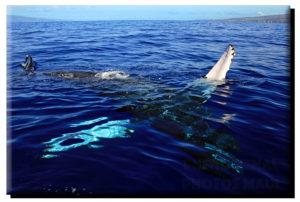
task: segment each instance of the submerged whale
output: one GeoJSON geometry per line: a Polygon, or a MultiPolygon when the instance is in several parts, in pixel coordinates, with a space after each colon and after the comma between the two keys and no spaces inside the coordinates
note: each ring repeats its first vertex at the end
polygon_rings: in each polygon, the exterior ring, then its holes
{"type": "MultiPolygon", "coordinates": [[[[34,73],[35,68],[34,66],[34,62],[31,56],[30,55],[26,55],[25,60],[26,61],[20,65],[22,65],[24,70],[31,74],[40,75],[47,75],[60,77],[67,78],[87,78],[94,77],[102,79],[127,79],[130,75],[122,71],[118,71],[98,72],[99,73],[91,72],[78,71],[68,72],[52,72],[34,73]]],[[[222,80],[226,78],[226,75],[230,68],[231,63],[232,65],[233,58],[236,54],[233,45],[229,44],[228,46],[218,61],[206,75],[207,76],[203,77],[209,80],[222,80]]]]}
{"type": "Polygon", "coordinates": [[[100,148],[104,145],[99,145],[99,141],[104,138],[127,138],[134,134],[134,129],[130,129],[134,124],[141,125],[146,124],[158,131],[171,135],[178,139],[197,145],[201,148],[194,151],[184,148],[180,148],[185,152],[192,156],[192,160],[188,158],[183,160],[189,164],[195,166],[204,171],[218,176],[227,178],[227,172],[222,171],[223,167],[236,173],[240,173],[242,169],[241,163],[235,156],[233,152],[238,150],[239,146],[237,141],[229,134],[225,130],[226,125],[235,114],[224,113],[219,118],[212,117],[212,112],[202,104],[208,100],[213,92],[221,92],[222,99],[230,95],[230,85],[223,83],[235,55],[234,47],[230,44],[217,62],[205,76],[191,82],[186,87],[167,85],[143,78],[139,79],[122,71],[94,72],[75,71],[67,72],[48,72],[36,73],[34,63],[31,56],[27,55],[22,66],[30,75],[46,75],[60,77],[68,79],[99,78],[95,80],[88,80],[88,84],[92,83],[92,87],[96,94],[106,99],[109,104],[109,108],[118,112],[132,115],[128,119],[120,120],[111,119],[111,117],[102,116],[88,120],[84,119],[70,125],[71,131],[54,137],[50,140],[42,143],[46,145],[45,154],[42,158],[49,158],[58,157],[60,153],[72,149],[83,146],[88,146],[88,148],[100,148]],[[219,128],[212,126],[211,121],[219,123],[219,128]],[[221,85],[220,89],[217,88],[221,85]]]}

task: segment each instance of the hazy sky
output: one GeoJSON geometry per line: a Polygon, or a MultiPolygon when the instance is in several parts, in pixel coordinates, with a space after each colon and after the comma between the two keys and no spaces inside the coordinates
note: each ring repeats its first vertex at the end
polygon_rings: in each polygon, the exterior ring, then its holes
{"type": "Polygon", "coordinates": [[[235,18],[242,17],[249,17],[269,15],[283,14],[288,12],[289,6],[7,6],[7,15],[14,15],[39,18],[67,20],[190,20],[213,19],[235,18]]]}

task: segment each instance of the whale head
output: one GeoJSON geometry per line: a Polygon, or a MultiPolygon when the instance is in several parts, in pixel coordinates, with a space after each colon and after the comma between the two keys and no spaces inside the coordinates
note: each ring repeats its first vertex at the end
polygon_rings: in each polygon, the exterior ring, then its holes
{"type": "Polygon", "coordinates": [[[226,78],[226,75],[229,70],[231,63],[232,65],[233,59],[233,58],[236,54],[236,53],[232,44],[229,44],[228,46],[218,61],[208,73],[205,77],[206,78],[212,80],[222,80],[226,78]]]}
{"type": "Polygon", "coordinates": [[[28,71],[29,72],[33,72],[35,70],[34,63],[34,62],[31,56],[30,55],[26,55],[25,60],[25,62],[21,64],[24,70],[28,71]]]}

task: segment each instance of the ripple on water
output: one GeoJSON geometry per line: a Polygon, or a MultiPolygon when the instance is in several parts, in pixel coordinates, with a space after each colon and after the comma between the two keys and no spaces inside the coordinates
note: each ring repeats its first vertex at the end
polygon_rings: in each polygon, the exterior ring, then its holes
{"type": "Polygon", "coordinates": [[[8,25],[7,54],[7,69],[8,85],[7,94],[8,130],[9,136],[7,144],[11,151],[12,164],[9,173],[12,187],[7,191],[11,193],[30,193],[84,195],[102,193],[111,194],[122,193],[195,193],[199,194],[216,193],[287,193],[291,183],[289,178],[290,164],[290,131],[289,127],[290,101],[289,54],[286,49],[289,45],[288,35],[282,31],[288,29],[284,23],[249,23],[206,21],[101,21],[97,22],[46,22],[21,24],[13,23],[8,25]],[[71,71],[89,71],[98,72],[118,70],[128,72],[132,77],[125,81],[102,81],[90,79],[64,79],[43,75],[27,76],[20,68],[26,54],[31,54],[38,64],[36,72],[71,71]],[[200,80],[190,83],[206,74],[229,43],[233,44],[237,52],[226,81],[217,86],[200,80]],[[239,182],[242,186],[225,186],[227,182],[239,182]],[[255,186],[252,182],[264,182],[255,186]],[[264,165],[265,160],[273,161],[264,165]]]}

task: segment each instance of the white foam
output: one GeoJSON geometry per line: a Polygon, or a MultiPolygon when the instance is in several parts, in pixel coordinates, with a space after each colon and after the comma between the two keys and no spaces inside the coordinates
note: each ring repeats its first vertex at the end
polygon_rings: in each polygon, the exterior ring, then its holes
{"type": "Polygon", "coordinates": [[[96,74],[95,77],[103,79],[111,80],[112,79],[127,79],[129,76],[130,75],[122,71],[108,71],[106,72],[101,72],[96,74]]]}

